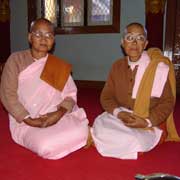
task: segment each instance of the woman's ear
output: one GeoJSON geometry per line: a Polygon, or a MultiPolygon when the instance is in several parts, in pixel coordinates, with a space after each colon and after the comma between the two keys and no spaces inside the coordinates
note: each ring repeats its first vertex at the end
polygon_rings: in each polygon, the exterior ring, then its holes
{"type": "Polygon", "coordinates": [[[148,41],[147,39],[144,46],[144,48],[145,50],[149,42],[148,41]]]}
{"type": "Polygon", "coordinates": [[[28,40],[31,45],[32,40],[31,39],[32,34],[30,33],[28,33],[28,40]]]}
{"type": "Polygon", "coordinates": [[[124,41],[125,40],[121,39],[121,45],[124,49],[124,41]]]}

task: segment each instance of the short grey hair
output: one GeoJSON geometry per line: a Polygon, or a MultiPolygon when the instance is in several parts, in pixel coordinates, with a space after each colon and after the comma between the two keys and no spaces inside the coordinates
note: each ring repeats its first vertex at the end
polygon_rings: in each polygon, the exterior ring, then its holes
{"type": "Polygon", "coordinates": [[[132,26],[137,26],[143,29],[144,30],[144,34],[147,39],[147,31],[145,27],[146,26],[144,26],[141,24],[137,22],[133,22],[133,23],[128,24],[124,30],[123,35],[123,39],[124,37],[128,32],[128,28],[132,26]]]}
{"type": "Polygon", "coordinates": [[[45,18],[39,18],[31,22],[30,27],[29,33],[30,31],[31,33],[36,25],[37,24],[42,22],[49,25],[52,29],[53,33],[55,33],[55,28],[53,23],[47,19],[45,18]]]}

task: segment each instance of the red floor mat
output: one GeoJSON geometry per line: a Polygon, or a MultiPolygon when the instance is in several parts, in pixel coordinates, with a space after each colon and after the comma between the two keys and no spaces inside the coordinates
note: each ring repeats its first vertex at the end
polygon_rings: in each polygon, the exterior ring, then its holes
{"type": "MultiPolygon", "coordinates": [[[[180,143],[165,143],[157,147],[151,151],[140,156],[138,160],[122,160],[110,158],[106,158],[99,155],[94,147],[87,149],[82,149],[77,151],[62,159],[56,160],[46,160],[39,157],[30,151],[14,143],[11,138],[8,127],[8,118],[7,114],[0,105],[0,180],[133,180],[136,173],[148,174],[156,172],[163,172],[180,176],[180,143]]],[[[100,91],[93,89],[80,89],[78,95],[78,102],[79,106],[84,107],[91,124],[96,116],[103,111],[102,110],[99,101],[99,97],[100,91]]],[[[176,102],[175,115],[176,124],[180,133],[180,99],[176,102]]]]}

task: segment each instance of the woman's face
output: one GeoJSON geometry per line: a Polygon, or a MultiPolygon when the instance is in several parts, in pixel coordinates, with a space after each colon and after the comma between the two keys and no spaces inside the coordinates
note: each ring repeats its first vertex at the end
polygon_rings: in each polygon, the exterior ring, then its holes
{"type": "Polygon", "coordinates": [[[135,25],[133,25],[129,27],[128,26],[127,33],[124,37],[122,44],[122,48],[123,47],[126,54],[127,55],[128,55],[131,61],[138,61],[141,56],[142,53],[146,47],[148,43],[148,41],[146,39],[144,29],[139,26],[135,25]]]}
{"type": "Polygon", "coordinates": [[[54,42],[54,33],[52,28],[48,23],[42,22],[38,22],[33,28],[31,33],[29,33],[28,40],[29,38],[29,42],[32,46],[32,50],[37,52],[38,53],[46,53],[52,49],[54,42]]]}

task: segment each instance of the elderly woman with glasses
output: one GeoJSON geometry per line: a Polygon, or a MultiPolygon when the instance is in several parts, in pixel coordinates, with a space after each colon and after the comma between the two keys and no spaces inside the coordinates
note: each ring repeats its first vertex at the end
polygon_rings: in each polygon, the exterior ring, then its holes
{"type": "Polygon", "coordinates": [[[153,48],[147,51],[145,49],[148,43],[146,31],[142,25],[138,23],[131,23],[125,29],[121,43],[126,56],[113,64],[106,82],[100,97],[101,104],[105,112],[100,115],[96,118],[92,128],[91,129],[91,134],[95,145],[99,153],[104,156],[125,159],[138,159],[138,153],[150,151],[152,149],[160,142],[167,140],[179,140],[174,124],[173,118],[171,116],[175,102],[175,81],[173,71],[172,64],[167,58],[162,55],[160,50],[156,48],[153,48]]]}
{"type": "Polygon", "coordinates": [[[12,53],[8,59],[3,70],[0,93],[2,103],[9,113],[10,127],[11,136],[16,143],[31,150],[44,158],[51,159],[59,159],[80,148],[86,145],[89,130],[88,127],[88,121],[84,110],[76,105],[77,99],[77,89],[71,75],[71,65],[65,61],[56,57],[49,53],[53,46],[55,41],[54,26],[49,20],[42,18],[36,20],[31,24],[30,31],[28,35],[28,39],[32,49],[12,53]]]}

